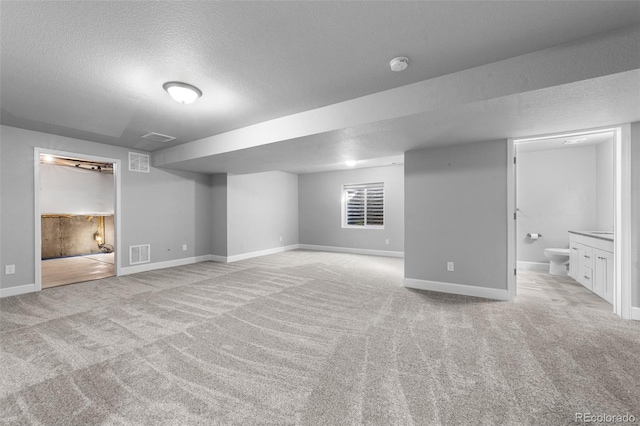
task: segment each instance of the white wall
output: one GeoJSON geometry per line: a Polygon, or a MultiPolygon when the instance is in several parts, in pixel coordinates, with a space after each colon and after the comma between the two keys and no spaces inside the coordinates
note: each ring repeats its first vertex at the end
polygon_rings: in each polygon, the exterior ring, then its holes
{"type": "MultiPolygon", "coordinates": [[[[454,284],[485,289],[497,289],[502,296],[507,292],[507,140],[501,140],[435,148],[405,153],[405,278],[417,281],[454,284]],[[454,262],[455,271],[447,272],[447,264],[450,260],[454,262]]],[[[496,291],[473,294],[489,294],[495,298],[496,291]]],[[[448,286],[446,291],[459,286],[448,286]]]]}
{"type": "Polygon", "coordinates": [[[1,265],[16,264],[16,275],[3,275],[2,289],[16,286],[33,284],[35,280],[34,260],[35,252],[34,190],[34,147],[119,159],[122,161],[122,210],[121,225],[123,266],[128,266],[128,246],[140,244],[152,244],[151,259],[153,263],[211,254],[211,188],[209,176],[196,173],[169,171],[152,168],[150,173],[129,172],[127,166],[128,149],[5,126],[0,127],[2,143],[0,155],[1,171],[2,216],[1,265]],[[187,244],[188,250],[182,251],[182,244],[187,244]]]}
{"type": "Polygon", "coordinates": [[[596,145],[596,229],[603,231],[614,231],[615,190],[614,167],[614,144],[612,139],[606,142],[596,145]]]}
{"type": "Polygon", "coordinates": [[[275,171],[270,172],[242,175],[227,175],[227,199],[228,203],[227,212],[227,253],[229,257],[298,244],[298,175],[275,171]]]}
{"type": "Polygon", "coordinates": [[[594,230],[596,226],[596,146],[586,146],[518,153],[516,171],[518,220],[517,221],[517,261],[548,263],[543,251],[546,248],[567,248],[569,243],[569,230],[594,230]],[[526,237],[527,233],[540,233],[543,237],[537,240],[532,240],[526,237]]]}
{"type": "Polygon", "coordinates": [[[104,173],[80,168],[50,164],[40,164],[40,179],[41,183],[40,208],[41,214],[101,215],[106,216],[114,214],[114,175],[110,173],[104,173]]]}
{"type": "Polygon", "coordinates": [[[316,173],[300,175],[299,180],[300,244],[383,251],[404,252],[404,166],[393,166],[358,169],[335,172],[316,173]],[[342,184],[385,182],[385,229],[364,229],[342,228],[342,184]],[[389,244],[384,243],[389,238],[389,244]]]}
{"type": "Polygon", "coordinates": [[[614,184],[613,139],[594,146],[572,147],[518,153],[517,174],[517,205],[519,209],[517,227],[517,260],[526,262],[549,263],[543,253],[544,248],[568,248],[568,230],[589,230],[612,231],[614,223],[614,184]],[[532,240],[526,237],[526,233],[539,233],[544,236],[538,240],[532,240]]]}

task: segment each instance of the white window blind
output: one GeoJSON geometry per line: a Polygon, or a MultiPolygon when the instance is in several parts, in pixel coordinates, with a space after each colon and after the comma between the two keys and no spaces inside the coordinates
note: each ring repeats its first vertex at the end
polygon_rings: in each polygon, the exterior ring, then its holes
{"type": "Polygon", "coordinates": [[[343,227],[384,228],[384,183],[367,183],[369,184],[343,185],[343,227]]]}

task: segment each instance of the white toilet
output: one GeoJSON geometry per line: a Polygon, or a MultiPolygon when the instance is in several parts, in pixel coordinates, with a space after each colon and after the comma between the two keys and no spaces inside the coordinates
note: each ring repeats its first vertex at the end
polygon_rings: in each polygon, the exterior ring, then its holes
{"type": "Polygon", "coordinates": [[[567,270],[567,266],[569,262],[570,256],[570,249],[558,248],[545,248],[544,253],[545,257],[549,259],[550,263],[550,267],[549,272],[551,275],[566,276],[568,275],[567,270]]]}

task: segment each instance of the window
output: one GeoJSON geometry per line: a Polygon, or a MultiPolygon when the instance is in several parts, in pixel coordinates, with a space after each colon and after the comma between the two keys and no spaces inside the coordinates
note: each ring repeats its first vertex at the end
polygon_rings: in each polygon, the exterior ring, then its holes
{"type": "Polygon", "coordinates": [[[365,184],[343,185],[343,227],[366,228],[373,228],[384,229],[384,183],[370,183],[365,184]]]}

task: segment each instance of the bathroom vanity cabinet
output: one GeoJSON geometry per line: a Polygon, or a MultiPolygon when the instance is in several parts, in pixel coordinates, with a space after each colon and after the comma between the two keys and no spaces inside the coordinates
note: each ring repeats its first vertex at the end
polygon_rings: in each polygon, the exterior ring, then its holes
{"type": "Polygon", "coordinates": [[[612,233],[593,232],[569,231],[570,249],[569,275],[585,287],[599,296],[608,302],[613,304],[613,256],[614,246],[612,233]]]}

